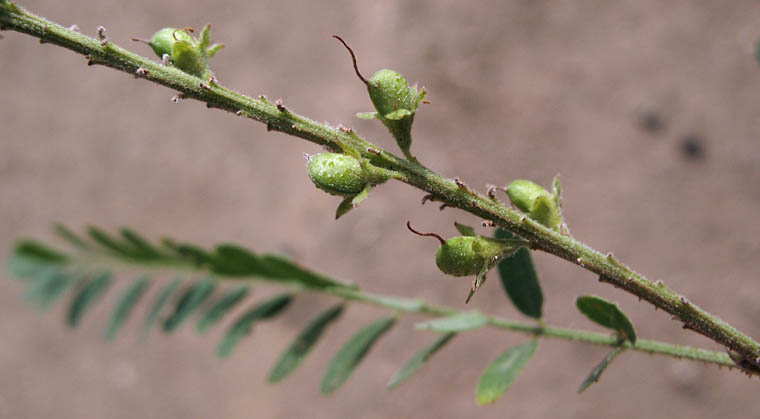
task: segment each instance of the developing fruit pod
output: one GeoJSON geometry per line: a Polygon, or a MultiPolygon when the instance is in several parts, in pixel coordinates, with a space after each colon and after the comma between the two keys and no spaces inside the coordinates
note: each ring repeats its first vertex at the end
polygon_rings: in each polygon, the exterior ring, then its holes
{"type": "Polygon", "coordinates": [[[416,160],[410,153],[411,139],[411,129],[415,114],[419,106],[423,101],[426,95],[424,88],[418,89],[416,85],[410,87],[406,79],[400,74],[392,70],[386,69],[379,70],[368,80],[363,77],[358,70],[355,56],[351,48],[339,37],[334,35],[350,52],[357,76],[364,82],[367,87],[370,98],[377,112],[360,113],[356,115],[363,119],[379,119],[386,127],[395,139],[405,156],[411,160],[416,160]]]}
{"type": "Polygon", "coordinates": [[[372,119],[377,118],[385,125],[395,139],[405,155],[409,155],[411,143],[411,129],[416,111],[426,94],[423,88],[418,91],[416,86],[410,87],[406,79],[395,71],[384,69],[377,72],[367,83],[368,92],[371,100],[377,112],[359,114],[360,117],[372,119]]]}
{"type": "Polygon", "coordinates": [[[310,179],[320,189],[332,195],[342,196],[346,197],[339,206],[336,213],[336,219],[358,206],[360,202],[367,198],[372,187],[385,182],[395,175],[391,172],[371,165],[369,161],[364,159],[360,160],[351,155],[325,152],[308,157],[308,171],[310,179]]]}
{"type": "Polygon", "coordinates": [[[180,40],[191,42],[195,41],[194,39],[186,30],[173,28],[163,28],[156,32],[148,43],[148,44],[159,57],[163,57],[165,54],[171,56],[172,54],[174,44],[180,40]]]}
{"type": "Polygon", "coordinates": [[[154,34],[150,41],[145,41],[133,38],[133,40],[147,43],[161,59],[167,55],[172,65],[185,72],[201,78],[208,79],[212,78],[212,74],[208,68],[208,59],[224,46],[220,44],[210,45],[210,25],[206,25],[201,32],[199,40],[195,38],[188,32],[193,32],[191,28],[178,29],[174,28],[162,28],[154,34]]]}
{"type": "Polygon", "coordinates": [[[464,276],[477,275],[486,265],[489,269],[499,260],[517,249],[496,239],[480,236],[459,236],[445,240],[436,253],[436,265],[443,273],[454,276],[464,276]]]}
{"type": "Polygon", "coordinates": [[[552,229],[558,230],[563,223],[561,211],[558,205],[559,199],[537,184],[527,180],[515,180],[508,186],[506,191],[512,203],[519,209],[532,219],[552,229]]]}
{"type": "Polygon", "coordinates": [[[362,174],[362,170],[359,162],[353,157],[343,154],[325,152],[308,157],[308,170],[309,176],[313,183],[320,189],[332,195],[345,196],[352,196],[361,192],[364,188],[367,182],[362,174]]]}
{"type": "Polygon", "coordinates": [[[445,240],[435,233],[421,233],[413,229],[408,221],[407,226],[413,233],[423,236],[431,236],[437,238],[442,243],[436,253],[436,266],[445,274],[459,277],[475,275],[472,287],[466,300],[467,304],[473,295],[486,280],[486,275],[491,268],[496,265],[503,259],[511,255],[520,248],[529,244],[525,241],[513,239],[498,239],[471,234],[472,229],[465,226],[456,225],[460,232],[467,232],[472,235],[458,236],[445,240]]]}

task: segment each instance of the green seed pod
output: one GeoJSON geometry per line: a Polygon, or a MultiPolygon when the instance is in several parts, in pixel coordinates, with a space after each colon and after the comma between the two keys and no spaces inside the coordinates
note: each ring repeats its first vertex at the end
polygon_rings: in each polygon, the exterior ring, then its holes
{"type": "Polygon", "coordinates": [[[212,78],[212,74],[208,68],[208,59],[224,46],[220,44],[210,45],[210,25],[206,25],[201,32],[200,39],[196,39],[190,34],[191,28],[178,29],[174,28],[164,28],[157,31],[149,41],[133,38],[133,40],[143,42],[149,45],[160,58],[167,56],[172,64],[179,69],[185,72],[201,78],[208,79],[212,78]]]}
{"type": "Polygon", "coordinates": [[[334,35],[350,52],[356,74],[367,87],[370,98],[377,112],[357,114],[362,119],[379,119],[390,132],[407,158],[411,160],[416,160],[410,153],[411,139],[411,129],[415,114],[419,106],[424,100],[426,93],[424,89],[419,89],[415,86],[410,87],[406,79],[395,71],[384,69],[377,71],[370,80],[365,79],[359,71],[356,62],[356,58],[351,48],[338,36],[334,35]]]}
{"type": "Polygon", "coordinates": [[[375,73],[371,79],[367,83],[368,92],[371,100],[377,112],[381,115],[387,118],[391,116],[398,120],[406,116],[411,115],[413,109],[415,109],[415,101],[416,95],[412,93],[407,81],[403,76],[396,72],[388,69],[382,69],[375,73]]]}
{"type": "Polygon", "coordinates": [[[148,43],[148,44],[158,56],[160,58],[162,58],[164,54],[172,55],[174,45],[177,41],[181,40],[193,43],[194,39],[186,30],[173,28],[163,28],[156,32],[148,43]]]}
{"type": "Polygon", "coordinates": [[[468,276],[474,276],[472,287],[466,300],[466,304],[485,281],[488,271],[506,257],[511,255],[520,248],[529,244],[519,239],[497,239],[476,235],[471,227],[456,224],[457,229],[464,235],[445,240],[435,233],[422,233],[415,230],[411,227],[410,222],[406,222],[408,229],[417,235],[435,237],[440,241],[441,245],[436,254],[436,266],[445,274],[459,277],[468,276]]]}
{"type": "Polygon", "coordinates": [[[492,267],[494,263],[501,259],[506,251],[514,252],[511,248],[505,249],[504,243],[494,239],[480,236],[459,236],[448,239],[444,242],[438,250],[436,254],[436,265],[443,273],[454,276],[467,276],[476,275],[485,267],[492,267]]]}
{"type": "Polygon", "coordinates": [[[554,229],[558,229],[562,223],[562,216],[555,197],[542,187],[536,183],[526,180],[515,180],[508,186],[506,191],[512,203],[519,209],[531,218],[548,227],[554,229]]]}
{"type": "Polygon", "coordinates": [[[548,196],[549,194],[547,190],[541,186],[529,180],[516,180],[511,182],[506,191],[511,201],[517,208],[526,213],[529,213],[535,200],[540,196],[548,196]]]}
{"type": "Polygon", "coordinates": [[[408,155],[411,144],[411,129],[417,108],[422,99],[417,101],[418,94],[416,87],[410,88],[406,79],[395,71],[384,69],[379,71],[371,78],[367,84],[369,96],[377,112],[377,117],[386,127],[395,139],[403,152],[408,155]]]}
{"type": "Polygon", "coordinates": [[[308,170],[309,176],[314,184],[320,189],[332,195],[347,196],[355,195],[362,191],[367,182],[362,175],[362,170],[359,161],[352,157],[343,154],[333,153],[322,153],[308,157],[308,170]]]}
{"type": "Polygon", "coordinates": [[[353,196],[359,194],[368,186],[372,186],[383,183],[392,177],[392,173],[386,170],[372,166],[367,160],[362,163],[354,157],[344,154],[326,152],[308,157],[308,172],[313,183],[320,189],[333,195],[344,196],[353,196]]]}
{"type": "Polygon", "coordinates": [[[410,222],[407,222],[407,228],[417,235],[434,237],[442,243],[436,254],[436,265],[446,275],[459,276],[482,275],[489,269],[505,257],[510,255],[527,243],[521,240],[509,239],[498,239],[476,235],[470,227],[457,224],[458,231],[467,231],[466,235],[458,236],[445,240],[436,233],[421,233],[412,228],[410,222]]]}

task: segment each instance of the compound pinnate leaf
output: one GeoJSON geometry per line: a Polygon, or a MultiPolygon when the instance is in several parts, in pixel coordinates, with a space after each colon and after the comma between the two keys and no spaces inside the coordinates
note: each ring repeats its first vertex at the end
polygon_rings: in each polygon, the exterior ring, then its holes
{"type": "Polygon", "coordinates": [[[490,363],[486,370],[479,381],[476,393],[476,400],[479,405],[483,405],[491,403],[498,399],[511,387],[534,354],[537,347],[537,339],[532,340],[511,348],[490,363]]]}
{"type": "Polygon", "coordinates": [[[387,388],[392,389],[399,385],[414,374],[418,370],[422,367],[429,358],[448,343],[456,334],[452,332],[443,334],[431,344],[427,346],[415,354],[391,379],[387,384],[387,388]]]}
{"type": "Polygon", "coordinates": [[[431,330],[442,333],[466,331],[481,328],[487,324],[487,318],[481,313],[477,311],[468,311],[445,317],[415,324],[415,329],[422,330],[431,330]]]}
{"type": "Polygon", "coordinates": [[[344,305],[340,304],[321,313],[305,327],[282,355],[271,372],[268,379],[269,383],[276,383],[287,377],[302,361],[311,350],[328,326],[340,317],[344,309],[344,305]]]}
{"type": "MultiPolygon", "coordinates": [[[[521,248],[515,252],[512,256],[505,258],[498,266],[499,275],[504,289],[511,301],[519,311],[528,316],[538,319],[542,317],[543,296],[538,277],[532,259],[530,252],[527,248],[521,248]]],[[[494,237],[504,239],[513,239],[516,237],[505,230],[498,229],[494,237]]]]}
{"type": "Polygon", "coordinates": [[[289,304],[292,300],[292,295],[288,294],[281,294],[263,302],[244,313],[237,319],[227,331],[220,344],[217,351],[217,355],[222,358],[229,356],[240,341],[251,332],[253,326],[257,321],[273,317],[283,311],[289,304]]]}
{"type": "Polygon", "coordinates": [[[396,317],[385,317],[365,327],[346,342],[332,360],[323,378],[320,391],[324,394],[329,394],[341,387],[342,385],[349,377],[377,340],[395,324],[396,317]]]}
{"type": "Polygon", "coordinates": [[[636,343],[636,336],[634,328],[632,324],[624,312],[615,304],[597,296],[589,295],[579,297],[576,301],[576,305],[579,310],[591,320],[604,327],[616,330],[623,339],[627,339],[632,343],[636,343]]]}

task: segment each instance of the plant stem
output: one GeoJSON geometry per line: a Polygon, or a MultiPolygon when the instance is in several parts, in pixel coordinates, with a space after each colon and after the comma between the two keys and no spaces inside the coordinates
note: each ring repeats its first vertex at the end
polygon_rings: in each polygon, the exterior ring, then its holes
{"type": "Polygon", "coordinates": [[[647,301],[683,322],[685,328],[693,330],[736,352],[751,365],[760,367],[760,344],[665,286],[660,282],[652,282],[616,260],[610,254],[606,256],[571,237],[547,228],[499,202],[474,191],[458,182],[443,177],[416,162],[402,159],[367,141],[349,129],[331,127],[296,114],[279,104],[273,104],[262,97],[257,100],[225,88],[210,80],[202,80],[172,67],[168,67],[132,53],[103,38],[98,40],[68,29],[26,11],[11,2],[0,0],[0,29],[10,29],[39,38],[41,43],[52,43],[87,56],[88,63],[108,66],[168,87],[207,104],[208,108],[219,108],[265,123],[268,129],[282,132],[339,150],[339,142],[345,143],[358,150],[375,165],[401,173],[407,177],[403,182],[429,193],[437,200],[493,222],[497,225],[530,241],[533,247],[575,263],[599,276],[600,281],[609,283],[647,301]]]}
{"type": "MultiPolygon", "coordinates": [[[[531,334],[537,336],[560,339],[613,347],[620,345],[619,337],[613,335],[573,329],[557,327],[507,319],[496,316],[486,316],[488,326],[513,331],[531,334]]],[[[438,317],[450,316],[463,313],[456,308],[429,304],[417,299],[405,299],[397,297],[367,293],[357,289],[339,288],[328,288],[324,292],[349,300],[361,302],[405,312],[425,314],[438,317]]],[[[704,362],[721,366],[735,367],[736,366],[729,356],[725,353],[643,339],[638,339],[634,345],[627,341],[621,347],[628,349],[704,362]]]]}
{"type": "MultiPolygon", "coordinates": [[[[149,272],[153,275],[179,271],[200,276],[211,274],[221,277],[228,281],[258,281],[256,277],[226,277],[208,272],[208,267],[200,266],[177,260],[166,259],[150,262],[124,259],[109,253],[102,253],[90,250],[69,254],[71,266],[82,271],[94,272],[113,271],[145,274],[149,272]]],[[[346,286],[305,289],[297,285],[295,291],[306,291],[331,295],[342,299],[386,308],[405,313],[416,313],[436,317],[446,317],[463,313],[463,311],[453,307],[431,304],[421,300],[366,292],[356,288],[351,282],[345,282],[346,286]]],[[[538,336],[613,347],[621,345],[619,338],[614,335],[575,329],[556,327],[540,322],[526,322],[486,315],[487,325],[491,327],[538,336]]],[[[734,361],[725,353],[649,340],[638,339],[634,345],[627,341],[622,344],[623,348],[697,361],[720,366],[736,367],[734,361]]],[[[292,285],[294,284],[275,281],[278,285],[292,285]]]]}

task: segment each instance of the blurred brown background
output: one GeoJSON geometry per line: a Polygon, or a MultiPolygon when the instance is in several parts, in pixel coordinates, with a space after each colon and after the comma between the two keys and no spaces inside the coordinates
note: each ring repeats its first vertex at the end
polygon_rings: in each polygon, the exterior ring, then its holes
{"type": "MultiPolygon", "coordinates": [[[[566,217],[575,236],[602,251],[611,251],[651,279],[659,279],[749,334],[760,338],[760,289],[757,261],[760,250],[760,71],[751,54],[760,33],[760,6],[756,1],[678,2],[419,1],[353,2],[221,1],[66,1],[22,1],[25,6],[64,25],[77,24],[90,36],[102,24],[113,42],[150,56],[148,47],[128,42],[132,36],[149,37],[158,27],[214,24],[214,37],[227,45],[211,63],[222,84],[252,95],[264,94],[313,119],[352,127],[384,147],[396,147],[381,124],[355,119],[355,112],[372,110],[364,88],[353,74],[347,52],[329,36],[338,32],[354,47],[365,75],[386,66],[427,87],[430,101],[415,118],[413,151],[430,167],[482,191],[486,183],[504,184],[523,177],[548,185],[555,173],[562,174],[566,217]]],[[[396,182],[378,188],[361,208],[335,223],[332,216],[339,200],[315,189],[306,176],[302,154],[319,152],[316,146],[281,134],[267,133],[262,125],[188,101],[172,105],[169,90],[103,67],[88,67],[83,57],[17,33],[5,32],[0,45],[0,247],[5,253],[19,236],[52,237],[49,227],[56,220],[78,228],[90,223],[113,229],[126,224],[155,237],[166,235],[207,244],[232,240],[262,251],[279,252],[336,277],[357,281],[365,290],[424,298],[460,307],[470,281],[445,278],[433,266],[434,241],[412,236],[403,225],[408,218],[420,229],[454,236],[453,220],[476,224],[479,220],[460,212],[418,205],[423,193],[396,182]]],[[[413,330],[414,316],[407,316],[381,340],[345,386],[328,398],[319,395],[321,375],[336,350],[354,331],[386,312],[354,304],[290,379],[273,387],[264,382],[270,366],[306,321],[335,300],[304,294],[283,317],[259,325],[228,361],[213,356],[222,327],[201,338],[187,325],[172,337],[154,334],[147,344],[138,343],[135,332],[146,305],[113,345],[100,340],[117,293],[111,292],[74,331],[64,326],[61,307],[42,315],[20,301],[22,287],[3,273],[0,289],[0,418],[113,418],[470,417],[750,417],[760,415],[757,381],[712,366],[625,352],[584,395],[575,395],[576,388],[608,350],[602,348],[546,339],[512,390],[493,406],[476,408],[473,390],[486,363],[525,336],[485,329],[458,337],[411,380],[391,393],[383,386],[400,365],[434,336],[413,330]]],[[[541,253],[535,257],[545,293],[547,321],[559,325],[599,330],[573,309],[576,295],[595,293],[619,302],[632,318],[640,336],[722,350],[710,341],[685,330],[663,313],[597,280],[589,272],[541,253]]],[[[493,276],[471,305],[487,312],[519,319],[493,276]]],[[[262,285],[255,292],[256,300],[279,290],[262,285]]]]}

